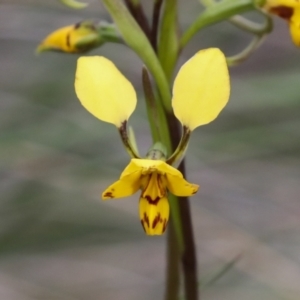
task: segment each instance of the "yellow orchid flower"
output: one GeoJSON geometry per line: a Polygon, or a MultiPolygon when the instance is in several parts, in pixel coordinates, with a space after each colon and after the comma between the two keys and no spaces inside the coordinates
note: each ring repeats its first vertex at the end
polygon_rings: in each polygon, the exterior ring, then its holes
{"type": "Polygon", "coordinates": [[[293,41],[296,46],[300,46],[300,2],[297,0],[266,0],[264,7],[267,11],[280,17],[284,19],[288,22],[290,30],[290,33],[293,41]]]}
{"type": "Polygon", "coordinates": [[[140,190],[142,191],[139,203],[140,220],[147,235],[160,235],[165,231],[169,216],[169,205],[167,197],[169,192],[177,196],[191,196],[198,191],[199,186],[186,181],[181,173],[171,165],[181,158],[187,146],[190,133],[197,127],[213,121],[228,102],[230,88],[228,70],[224,54],[218,49],[212,48],[200,51],[184,64],[179,71],[174,83],[172,105],[176,116],[183,126],[183,136],[175,152],[168,159],[161,147],[154,145],[147,155],[145,159],[140,158],[131,145],[127,135],[126,124],[136,105],[137,100],[135,90],[131,84],[111,61],[103,57],[81,57],[78,61],[75,83],[75,90],[82,105],[92,114],[100,120],[114,124],[118,129],[124,144],[132,158],[129,164],[121,174],[120,179],[107,188],[102,195],[103,200],[130,196],[140,190]]]}
{"type": "Polygon", "coordinates": [[[196,193],[199,187],[198,185],[187,182],[179,171],[161,160],[143,159],[132,159],[128,166],[124,170],[121,175],[119,180],[111,185],[103,192],[102,197],[104,200],[109,199],[125,197],[132,195],[140,189],[142,190],[139,203],[139,213],[141,222],[146,233],[150,235],[160,235],[165,231],[169,216],[169,204],[167,198],[167,190],[177,196],[190,196],[196,193]]]}

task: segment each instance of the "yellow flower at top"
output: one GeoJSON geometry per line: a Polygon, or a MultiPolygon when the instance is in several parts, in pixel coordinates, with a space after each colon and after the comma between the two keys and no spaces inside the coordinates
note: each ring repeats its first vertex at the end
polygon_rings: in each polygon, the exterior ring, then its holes
{"type": "MultiPolygon", "coordinates": [[[[95,57],[81,57],[78,61],[75,83],[75,90],[82,105],[92,114],[100,120],[114,124],[118,128],[125,146],[133,158],[121,174],[120,179],[107,188],[102,195],[103,200],[130,196],[140,190],[139,210],[140,220],[146,233],[150,235],[160,235],[165,231],[169,217],[168,191],[177,196],[193,196],[198,190],[199,186],[186,181],[181,173],[170,165],[184,152],[180,147],[181,143],[186,148],[188,139],[183,138],[176,151],[167,158],[164,151],[154,146],[148,153],[146,158],[142,159],[131,149],[130,143],[127,139],[126,124],[136,105],[136,94],[132,85],[116,67],[112,62],[103,57],[93,56],[95,57]]],[[[209,123],[215,119],[228,102],[230,89],[228,70],[224,54],[216,47],[200,51],[184,64],[179,71],[174,83],[172,105],[175,115],[183,126],[183,134],[188,136],[197,127],[209,123]]]]}
{"type": "Polygon", "coordinates": [[[296,46],[300,46],[300,1],[298,0],[266,0],[264,7],[267,11],[280,17],[284,19],[288,22],[290,30],[290,33],[293,41],[296,46]]]}

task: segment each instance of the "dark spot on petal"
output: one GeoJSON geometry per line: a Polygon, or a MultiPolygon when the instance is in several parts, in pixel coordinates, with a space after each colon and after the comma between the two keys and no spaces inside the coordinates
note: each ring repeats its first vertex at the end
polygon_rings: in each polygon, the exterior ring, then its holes
{"type": "Polygon", "coordinates": [[[70,39],[70,33],[68,33],[66,37],[66,43],[68,48],[71,48],[70,39]]]}
{"type": "Polygon", "coordinates": [[[113,192],[108,192],[104,194],[103,197],[114,198],[113,194],[111,193],[113,192]]]}
{"type": "Polygon", "coordinates": [[[153,230],[160,221],[161,219],[160,213],[158,213],[156,217],[154,219],[152,224],[152,228],[153,230]]]}
{"type": "Polygon", "coordinates": [[[272,7],[270,10],[271,13],[275,14],[284,19],[289,20],[290,20],[294,12],[294,9],[290,7],[284,6],[279,6],[275,7],[272,7]]]}
{"type": "MultiPolygon", "coordinates": [[[[144,213],[143,219],[143,223],[144,221],[147,225],[149,229],[150,228],[150,224],[148,216],[147,217],[146,213],[144,213]]],[[[144,224],[143,225],[144,227],[144,224]]]]}
{"type": "Polygon", "coordinates": [[[79,22],[74,25],[74,29],[78,29],[81,25],[82,22],[79,22]]]}
{"type": "Polygon", "coordinates": [[[145,198],[148,202],[149,204],[153,205],[157,205],[159,200],[162,198],[156,197],[153,201],[150,196],[146,195],[145,198]]]}

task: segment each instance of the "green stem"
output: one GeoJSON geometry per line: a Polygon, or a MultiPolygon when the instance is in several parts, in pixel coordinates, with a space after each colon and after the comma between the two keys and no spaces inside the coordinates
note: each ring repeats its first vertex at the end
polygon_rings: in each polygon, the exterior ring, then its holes
{"type": "Polygon", "coordinates": [[[152,139],[154,143],[159,141],[163,142],[162,141],[159,128],[160,128],[159,124],[160,125],[158,113],[156,109],[158,105],[152,89],[150,78],[147,69],[143,66],[142,73],[142,77],[143,87],[146,103],[146,108],[152,136],[152,139]]]}
{"type": "MultiPolygon", "coordinates": [[[[181,261],[182,268],[184,276],[184,285],[185,295],[187,300],[199,300],[198,282],[197,275],[197,260],[195,248],[194,235],[192,225],[190,209],[189,198],[187,197],[174,197],[173,207],[176,207],[176,210],[179,214],[177,219],[177,215],[173,215],[174,219],[174,224],[178,223],[180,226],[180,234],[179,238],[183,238],[182,242],[183,248],[180,247],[181,261]]],[[[169,132],[171,137],[173,149],[175,150],[181,139],[181,127],[176,117],[172,114],[168,113],[167,117],[169,132]]],[[[185,178],[186,176],[184,159],[179,166],[179,170],[185,178]]]]}
{"type": "Polygon", "coordinates": [[[244,16],[237,15],[230,18],[229,21],[238,28],[256,35],[260,35],[268,33],[272,31],[273,24],[271,19],[269,15],[263,14],[265,17],[265,21],[263,24],[259,24],[248,19],[243,17],[244,16]]]}
{"type": "Polygon", "coordinates": [[[176,300],[178,299],[180,283],[180,274],[179,269],[180,253],[178,247],[177,236],[173,224],[173,217],[171,213],[170,219],[170,223],[168,227],[167,238],[167,269],[166,288],[164,300],[176,300]]]}
{"type": "Polygon", "coordinates": [[[180,141],[176,149],[171,156],[167,159],[167,163],[171,165],[172,165],[180,159],[184,154],[188,145],[189,140],[191,133],[191,132],[188,128],[184,126],[183,129],[183,133],[180,141]]]}
{"type": "Polygon", "coordinates": [[[128,136],[127,129],[127,121],[124,121],[118,129],[118,130],[120,134],[121,139],[125,148],[130,156],[130,157],[135,158],[140,158],[138,154],[136,152],[132,146],[130,142],[130,140],[128,136]]]}
{"type": "Polygon", "coordinates": [[[253,40],[250,43],[245,49],[236,55],[229,57],[226,58],[228,66],[234,66],[239,64],[246,60],[261,44],[266,36],[267,35],[262,35],[260,36],[254,36],[253,40]]]}

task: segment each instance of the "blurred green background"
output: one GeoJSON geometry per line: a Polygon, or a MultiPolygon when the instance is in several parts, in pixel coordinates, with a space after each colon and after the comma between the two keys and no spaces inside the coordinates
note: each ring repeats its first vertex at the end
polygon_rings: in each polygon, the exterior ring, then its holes
{"type": "MultiPolygon", "coordinates": [[[[49,53],[37,56],[33,53],[37,45],[48,33],[60,27],[88,18],[111,20],[98,0],[90,0],[88,9],[78,11],[70,9],[53,0],[1,0],[0,5],[0,155],[1,159],[0,206],[0,300],[61,299],[108,300],[162,299],[164,290],[165,266],[165,237],[145,237],[138,216],[138,194],[130,198],[105,202],[99,200],[104,188],[118,178],[128,161],[115,128],[94,118],[82,108],[75,95],[73,84],[77,55],[49,53]]],[[[188,179],[201,185],[200,191],[191,200],[200,276],[205,281],[235,257],[241,255],[236,264],[214,284],[203,289],[202,299],[227,300],[279,299],[300,300],[300,87],[300,51],[291,42],[286,23],[276,19],[275,29],[260,49],[243,64],[231,70],[232,95],[229,104],[216,121],[195,131],[187,154],[188,179]]],[[[147,150],[151,142],[141,90],[141,62],[133,52],[123,46],[110,44],[93,51],[88,55],[103,55],[111,59],[134,84],[140,96],[138,107],[130,120],[142,153],[147,150]]],[[[195,37],[182,54],[181,63],[200,49],[212,46],[220,47],[228,56],[243,50],[251,37],[225,22],[204,30],[195,37]]],[[[180,3],[180,22],[185,29],[201,10],[198,1],[182,1],[180,3]]]]}

